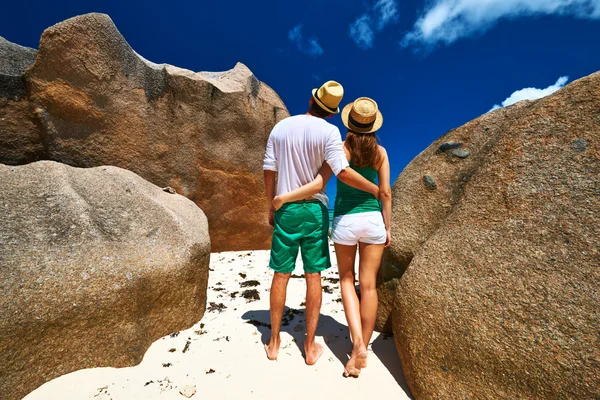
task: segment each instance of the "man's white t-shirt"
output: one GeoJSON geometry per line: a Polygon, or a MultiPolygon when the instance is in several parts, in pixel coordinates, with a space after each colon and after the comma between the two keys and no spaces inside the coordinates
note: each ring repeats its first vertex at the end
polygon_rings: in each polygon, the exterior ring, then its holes
{"type": "MultiPolygon", "coordinates": [[[[338,128],[323,119],[307,115],[297,115],[280,121],[272,130],[268,140],[263,166],[264,170],[278,171],[277,195],[283,194],[296,189],[314,180],[324,162],[328,163],[336,176],[349,165],[342,146],[341,136],[338,128]]],[[[313,196],[328,207],[328,198],[323,190],[313,196]]]]}

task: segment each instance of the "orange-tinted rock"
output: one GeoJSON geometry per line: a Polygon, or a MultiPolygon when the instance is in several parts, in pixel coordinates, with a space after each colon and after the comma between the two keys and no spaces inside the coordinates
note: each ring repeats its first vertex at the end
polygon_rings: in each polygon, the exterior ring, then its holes
{"type": "Polygon", "coordinates": [[[280,120],[288,116],[285,105],[273,90],[256,78],[246,66],[238,63],[233,70],[219,73],[194,72],[163,64],[159,65],[146,61],[132,50],[108,16],[101,14],[88,14],[67,20],[47,29],[42,36],[36,61],[25,75],[28,86],[28,99],[41,127],[47,151],[47,158],[78,167],[113,165],[133,171],[158,186],[171,186],[202,208],[209,221],[213,251],[268,248],[272,229],[267,225],[262,166],[266,142],[271,129],[280,120]]]}
{"type": "Polygon", "coordinates": [[[207,220],[202,212],[194,203],[180,195],[167,193],[131,172],[114,167],[80,169],[49,161],[43,161],[13,168],[0,164],[0,265],[0,398],[8,400],[19,399],[48,380],[79,369],[104,366],[123,367],[138,364],[153,341],[172,332],[188,328],[202,318],[205,309],[210,251],[207,220]]]}
{"type": "Polygon", "coordinates": [[[600,394],[600,289],[600,72],[573,83],[551,96],[489,113],[443,136],[416,158],[403,172],[394,185],[392,261],[383,266],[382,275],[401,275],[393,306],[393,329],[397,347],[411,391],[417,399],[542,398],[596,399],[600,394]],[[458,141],[470,154],[451,152],[458,141]],[[435,187],[425,184],[424,175],[433,177],[435,187]]]}

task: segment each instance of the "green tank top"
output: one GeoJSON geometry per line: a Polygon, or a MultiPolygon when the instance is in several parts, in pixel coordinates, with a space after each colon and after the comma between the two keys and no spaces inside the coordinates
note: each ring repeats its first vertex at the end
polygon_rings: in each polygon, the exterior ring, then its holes
{"type": "MultiPolygon", "coordinates": [[[[381,211],[381,207],[379,201],[371,194],[349,186],[337,179],[337,192],[334,209],[334,216],[376,211],[381,211]]],[[[377,175],[377,171],[371,167],[355,168],[351,160],[350,162],[350,166],[363,177],[371,182],[375,183],[377,175]]]]}

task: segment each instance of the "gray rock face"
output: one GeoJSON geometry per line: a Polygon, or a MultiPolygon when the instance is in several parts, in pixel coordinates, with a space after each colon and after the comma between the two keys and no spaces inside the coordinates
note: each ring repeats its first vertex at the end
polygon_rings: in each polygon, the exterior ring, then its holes
{"type": "Polygon", "coordinates": [[[4,163],[16,165],[47,158],[42,137],[42,129],[36,117],[34,109],[27,99],[26,81],[23,75],[26,69],[34,63],[37,54],[36,50],[20,46],[0,37],[0,163],[4,163]]]}
{"type": "Polygon", "coordinates": [[[148,346],[155,340],[171,332],[189,327],[202,318],[205,308],[210,246],[206,217],[194,203],[182,196],[165,192],[131,172],[114,167],[81,169],[46,161],[19,167],[0,165],[0,244],[0,359],[0,398],[9,400],[19,399],[46,381],[78,369],[107,366],[118,367],[131,366],[140,362],[148,346]]]}
{"type": "Polygon", "coordinates": [[[423,181],[425,185],[428,189],[432,189],[432,190],[437,188],[436,182],[434,177],[428,174],[427,174],[423,176],[423,181]]]}
{"type": "Polygon", "coordinates": [[[37,54],[37,50],[17,45],[8,41],[0,36],[0,99],[5,98],[17,100],[26,95],[26,86],[23,74],[27,68],[33,64],[37,54]]]}
{"type": "Polygon", "coordinates": [[[34,63],[37,54],[36,50],[20,46],[0,37],[0,163],[21,164],[46,158],[41,128],[37,120],[34,109],[27,99],[26,81],[23,75],[26,69],[34,63]]]}
{"type": "Polygon", "coordinates": [[[272,89],[258,80],[246,66],[238,63],[232,70],[218,73],[193,72],[164,64],[154,64],[144,59],[133,50],[108,16],[103,14],[89,14],[68,19],[47,29],[42,36],[36,62],[26,73],[28,97],[18,104],[10,103],[3,112],[6,116],[0,125],[0,152],[0,163],[18,165],[42,159],[48,159],[79,167],[114,165],[134,172],[160,187],[169,186],[196,203],[205,213],[209,221],[213,251],[269,248],[271,231],[266,219],[262,164],[267,139],[273,125],[289,115],[282,101],[272,89]]]}
{"type": "Polygon", "coordinates": [[[451,154],[457,157],[462,159],[466,158],[470,155],[470,151],[465,149],[453,149],[451,152],[451,154]]]}
{"type": "Polygon", "coordinates": [[[588,147],[587,141],[586,140],[581,138],[576,138],[572,143],[572,148],[576,151],[580,153],[586,151],[588,147]]]}

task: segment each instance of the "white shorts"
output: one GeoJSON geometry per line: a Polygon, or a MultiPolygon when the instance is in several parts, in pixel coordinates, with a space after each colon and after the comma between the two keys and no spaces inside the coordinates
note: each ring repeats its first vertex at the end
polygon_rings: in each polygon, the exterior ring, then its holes
{"type": "Polygon", "coordinates": [[[381,212],[365,212],[338,216],[333,219],[332,228],[332,239],[334,243],[345,245],[355,245],[359,242],[367,244],[385,244],[386,240],[386,232],[384,223],[381,212]]]}

